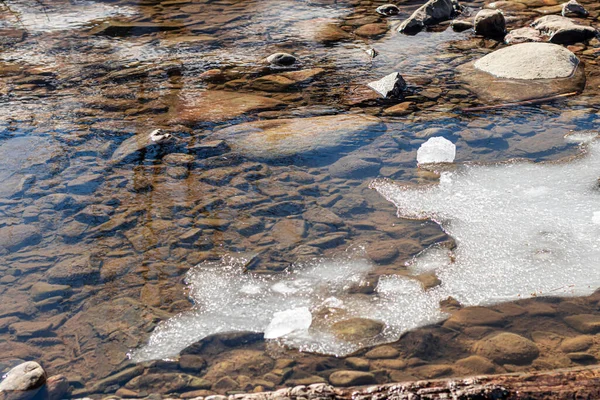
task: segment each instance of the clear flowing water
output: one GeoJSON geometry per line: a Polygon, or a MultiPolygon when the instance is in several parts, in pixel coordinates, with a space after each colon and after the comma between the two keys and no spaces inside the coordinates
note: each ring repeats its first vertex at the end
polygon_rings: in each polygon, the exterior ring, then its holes
{"type": "MultiPolygon", "coordinates": [[[[463,66],[499,47],[499,43],[442,26],[408,37],[393,29],[420,4],[401,3],[398,17],[383,18],[373,11],[382,1],[113,1],[29,2],[6,0],[0,4],[0,368],[4,370],[19,360],[39,360],[50,375],[65,374],[77,396],[112,394],[125,387],[141,398],[151,392],[208,394],[259,390],[323,381],[339,369],[371,371],[376,382],[476,373],[456,361],[473,355],[472,343],[503,328],[535,340],[538,330],[565,338],[580,334],[565,318],[596,313],[595,298],[540,299],[539,294],[588,295],[596,289],[593,245],[597,240],[594,219],[594,155],[568,164],[545,164],[581,153],[580,141],[565,140],[566,134],[595,132],[599,105],[596,57],[599,40],[569,46],[585,65],[586,88],[576,96],[535,104],[467,111],[492,103],[465,83],[463,66]],[[439,135],[457,144],[456,165],[441,175],[416,165],[416,152],[422,142],[439,135]],[[532,240],[536,270],[547,270],[561,292],[532,272],[506,269],[530,256],[510,246],[519,239],[517,221],[537,219],[534,230],[554,233],[532,240]],[[272,340],[260,337],[278,312],[310,310],[310,326],[272,340]],[[403,100],[380,100],[365,84],[395,71],[400,72],[409,85],[403,100]],[[483,317],[455,325],[458,302],[466,306],[489,305],[489,312],[503,315],[502,322],[486,323],[483,317]],[[548,208],[548,219],[535,213],[559,189],[582,201],[569,210],[571,197],[548,208]],[[294,54],[299,62],[292,67],[271,67],[263,60],[279,50],[294,54]],[[364,355],[372,346],[386,343],[398,350],[387,361],[364,355]],[[576,269],[572,280],[590,279],[584,290],[573,290],[564,264],[576,269]],[[502,243],[506,247],[483,247],[473,238],[502,243]],[[526,177],[533,190],[512,190],[526,177]],[[491,302],[534,298],[492,307],[491,302]],[[493,200],[502,210],[480,209],[493,200]],[[502,163],[515,158],[523,159],[512,168],[502,163]],[[481,264],[490,268],[483,283],[481,264]],[[447,263],[449,248],[457,259],[447,263]]],[[[523,366],[493,364],[493,372],[559,368],[578,364],[555,345],[542,347],[540,358],[523,366]]],[[[510,29],[523,26],[553,0],[507,13],[510,29]]],[[[305,314],[289,314],[290,324],[306,325],[305,314]]],[[[596,24],[598,5],[586,2],[592,24],[596,24]]],[[[465,15],[480,10],[482,2],[468,3],[465,15]]],[[[596,343],[588,350],[592,357],[598,352],[596,343]]]]}

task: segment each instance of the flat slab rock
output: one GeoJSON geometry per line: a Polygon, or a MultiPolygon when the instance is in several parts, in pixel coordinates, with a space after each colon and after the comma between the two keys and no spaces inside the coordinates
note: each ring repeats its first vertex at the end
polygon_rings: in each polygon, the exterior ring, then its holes
{"type": "Polygon", "coordinates": [[[325,157],[330,154],[336,149],[360,145],[365,140],[383,132],[383,125],[378,118],[365,115],[341,114],[339,115],[288,119],[266,120],[240,124],[214,132],[214,138],[226,141],[232,149],[249,157],[260,159],[279,159],[298,156],[325,157]]]}
{"type": "Polygon", "coordinates": [[[543,79],[566,78],[573,75],[579,64],[579,59],[570,51],[562,46],[548,43],[522,43],[501,49],[487,55],[475,62],[474,67],[479,70],[499,78],[528,80],[543,79]]]}

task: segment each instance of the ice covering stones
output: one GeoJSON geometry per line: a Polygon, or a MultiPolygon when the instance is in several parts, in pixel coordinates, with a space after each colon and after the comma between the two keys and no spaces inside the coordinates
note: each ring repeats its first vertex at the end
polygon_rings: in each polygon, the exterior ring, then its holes
{"type": "Polygon", "coordinates": [[[456,154],[456,146],[448,140],[442,137],[432,137],[423,144],[420,147],[417,152],[417,161],[419,164],[440,163],[449,163],[453,162],[456,154]]]}
{"type": "Polygon", "coordinates": [[[428,270],[433,270],[443,283],[436,290],[439,296],[451,296],[466,306],[495,303],[536,295],[571,296],[590,295],[600,284],[600,275],[596,273],[597,261],[600,257],[600,226],[593,222],[594,213],[600,210],[600,192],[596,189],[600,168],[600,144],[594,141],[585,157],[566,163],[538,163],[516,162],[505,164],[481,166],[464,166],[454,172],[442,172],[439,185],[410,188],[383,181],[373,186],[397,206],[399,215],[406,218],[424,219],[428,218],[438,222],[447,233],[456,240],[457,245],[452,258],[446,257],[445,261],[434,258],[428,261],[428,270]]]}
{"type": "Polygon", "coordinates": [[[548,43],[523,43],[501,49],[487,55],[475,62],[474,68],[492,75],[498,78],[531,80],[538,79],[566,78],[573,75],[579,63],[579,59],[569,50],[561,46],[548,43]]]}

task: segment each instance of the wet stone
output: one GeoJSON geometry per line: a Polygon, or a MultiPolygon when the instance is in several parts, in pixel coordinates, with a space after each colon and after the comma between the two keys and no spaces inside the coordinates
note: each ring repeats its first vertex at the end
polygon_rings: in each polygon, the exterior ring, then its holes
{"type": "Polygon", "coordinates": [[[365,356],[368,359],[388,359],[397,358],[400,354],[398,350],[391,346],[381,346],[373,349],[366,353],[365,356]]]}
{"type": "Polygon", "coordinates": [[[474,27],[473,23],[463,20],[452,20],[451,25],[452,29],[457,32],[462,32],[471,29],[475,28],[474,27]]]}
{"type": "Polygon", "coordinates": [[[587,335],[584,335],[573,338],[565,339],[560,345],[560,350],[566,353],[582,352],[590,348],[594,343],[594,337],[587,335]]]}
{"type": "Polygon", "coordinates": [[[494,39],[501,39],[505,36],[506,26],[504,16],[501,12],[497,10],[483,9],[477,13],[474,19],[474,27],[477,34],[494,39]]]}
{"type": "Polygon", "coordinates": [[[338,337],[344,340],[355,341],[374,337],[383,332],[384,324],[378,321],[362,318],[350,318],[352,319],[343,320],[334,324],[332,327],[334,334],[338,337]]]}
{"type": "Polygon", "coordinates": [[[466,370],[473,374],[480,375],[493,373],[496,371],[496,367],[491,361],[486,358],[480,356],[474,355],[476,356],[471,356],[458,360],[456,363],[457,366],[466,370]]]}
{"type": "Polygon", "coordinates": [[[345,360],[346,365],[354,370],[364,371],[368,371],[370,366],[370,364],[368,360],[362,358],[354,357],[350,357],[345,360]]]}
{"type": "Polygon", "coordinates": [[[376,12],[381,15],[387,16],[391,16],[399,14],[400,10],[399,9],[396,5],[392,4],[385,4],[378,7],[377,6],[376,12]]]}
{"type": "Polygon", "coordinates": [[[564,318],[565,322],[573,328],[578,331],[582,333],[589,334],[594,334],[600,332],[600,315],[590,314],[583,314],[579,315],[568,316],[564,318]]]}
{"type": "Polygon", "coordinates": [[[45,383],[47,378],[46,372],[38,363],[30,361],[18,365],[10,370],[3,378],[0,384],[0,399],[5,400],[28,400],[34,397],[45,383]]]}
{"type": "Polygon", "coordinates": [[[377,383],[374,375],[370,373],[366,372],[356,371],[351,371],[337,371],[329,376],[329,381],[332,385],[345,387],[349,386],[353,386],[373,384],[377,383]]]}
{"type": "Polygon", "coordinates": [[[489,326],[500,326],[505,323],[504,316],[500,313],[484,307],[468,307],[455,312],[444,324],[444,325],[454,329],[466,326],[480,325],[489,326]]]}
{"type": "Polygon", "coordinates": [[[505,43],[510,44],[515,44],[529,42],[540,42],[544,40],[544,39],[537,29],[529,27],[522,27],[524,28],[513,29],[506,35],[504,39],[505,43]]]}
{"type": "Polygon", "coordinates": [[[51,297],[58,296],[62,297],[66,295],[71,291],[71,287],[67,285],[54,285],[43,282],[37,282],[33,284],[30,290],[31,295],[34,300],[38,301],[47,298],[51,297]]]}
{"type": "Polygon", "coordinates": [[[402,98],[403,93],[407,87],[406,83],[402,77],[399,72],[394,72],[378,80],[368,83],[368,86],[384,98],[402,98]]]}
{"type": "Polygon", "coordinates": [[[564,17],[580,17],[584,18],[588,16],[589,12],[580,4],[575,0],[570,0],[562,5],[561,15],[564,17]]]}
{"type": "Polygon", "coordinates": [[[418,9],[406,20],[398,27],[398,32],[408,34],[416,34],[427,26],[434,25],[440,22],[448,20],[452,18],[458,8],[458,4],[450,0],[430,0],[418,9]]]}
{"type": "Polygon", "coordinates": [[[539,356],[540,351],[535,343],[519,335],[505,332],[499,334],[490,336],[479,341],[473,347],[474,352],[495,362],[501,364],[513,364],[520,365],[529,363],[539,356]]]}
{"type": "Polygon", "coordinates": [[[272,65],[279,66],[290,66],[296,63],[296,57],[290,54],[286,53],[275,53],[266,58],[266,61],[272,65]]]}
{"type": "Polygon", "coordinates": [[[30,225],[14,225],[10,226],[7,226],[0,228],[0,250],[7,250],[13,252],[25,247],[37,244],[42,238],[41,232],[36,226],[30,225]]]}
{"type": "Polygon", "coordinates": [[[590,39],[596,36],[598,32],[595,28],[588,26],[577,24],[571,19],[555,15],[549,15],[540,18],[534,21],[531,26],[544,34],[550,35],[550,42],[552,43],[566,45],[572,44],[590,39]]]}

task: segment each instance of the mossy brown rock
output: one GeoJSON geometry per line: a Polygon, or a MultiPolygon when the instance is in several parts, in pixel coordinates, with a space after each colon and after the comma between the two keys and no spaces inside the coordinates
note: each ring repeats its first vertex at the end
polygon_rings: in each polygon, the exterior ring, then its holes
{"type": "Polygon", "coordinates": [[[371,338],[381,333],[385,325],[379,321],[363,318],[353,318],[340,321],[334,324],[332,328],[335,335],[341,339],[350,341],[371,338]]]}
{"type": "Polygon", "coordinates": [[[474,345],[473,349],[476,354],[480,355],[500,364],[512,364],[521,365],[529,363],[539,356],[539,350],[535,343],[528,339],[513,333],[504,332],[496,335],[489,336],[479,341],[474,345]]]}

